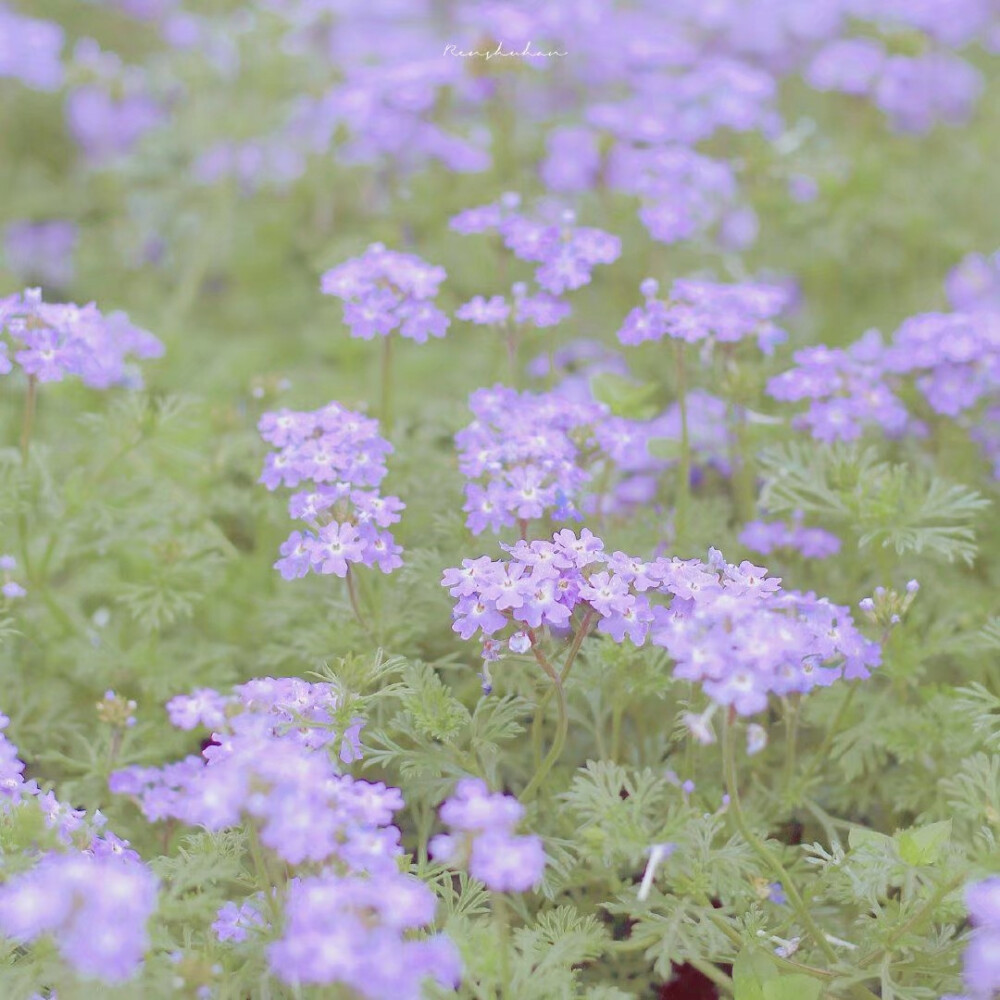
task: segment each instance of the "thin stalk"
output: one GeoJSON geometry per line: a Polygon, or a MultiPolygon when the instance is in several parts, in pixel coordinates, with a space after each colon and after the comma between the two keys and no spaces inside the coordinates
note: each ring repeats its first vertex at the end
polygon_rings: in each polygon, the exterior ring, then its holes
{"type": "Polygon", "coordinates": [[[897,942],[934,912],[946,896],[960,885],[968,877],[964,872],[941,885],[923,905],[912,916],[889,935],[883,948],[864,957],[857,963],[860,969],[875,961],[880,954],[888,954],[897,942]]]}
{"type": "Polygon", "coordinates": [[[693,956],[688,956],[686,961],[727,994],[731,996],[735,994],[735,986],[732,978],[716,966],[710,962],[693,956]]]}
{"type": "Polygon", "coordinates": [[[500,892],[490,892],[490,899],[494,926],[500,946],[500,971],[499,994],[500,998],[506,998],[509,994],[511,983],[510,956],[510,923],[506,897],[500,892]]]}
{"type": "MultiPolygon", "coordinates": [[[[592,609],[585,614],[564,661],[559,675],[560,681],[564,684],[568,678],[583,641],[593,625],[595,614],[592,609]]],[[[540,765],[541,759],[542,724],[545,710],[554,693],[555,688],[549,688],[539,702],[532,723],[532,743],[536,770],[540,765]]]]}
{"type": "Polygon", "coordinates": [[[621,746],[621,732],[624,706],[620,700],[616,700],[612,708],[611,747],[610,760],[617,762],[619,758],[621,746]]]}
{"type": "Polygon", "coordinates": [[[848,710],[859,686],[859,682],[853,682],[850,687],[828,728],[825,737],[818,750],[813,756],[800,781],[803,786],[813,775],[818,767],[826,760],[840,724],[848,710]]]}
{"type": "Polygon", "coordinates": [[[789,786],[794,771],[799,725],[799,717],[798,704],[790,697],[786,703],[785,720],[786,738],[784,768],[784,780],[785,788],[789,786]]]}
{"type": "Polygon", "coordinates": [[[551,680],[556,695],[557,709],[557,724],[556,735],[548,753],[521,794],[520,798],[522,802],[529,802],[533,797],[561,754],[565,744],[568,732],[568,708],[561,677],[548,659],[536,645],[532,646],[536,660],[551,680]]]}
{"type": "Polygon", "coordinates": [[[22,459],[22,463],[26,463],[28,458],[37,404],[37,378],[33,375],[29,375],[23,412],[20,439],[20,447],[22,459]]]}
{"type": "Polygon", "coordinates": [[[691,464],[691,454],[687,404],[687,383],[685,359],[685,344],[678,340],[675,344],[676,353],[677,387],[681,437],[681,451],[678,472],[678,484],[675,514],[675,549],[681,549],[687,537],[688,517],[691,498],[690,486],[691,464]]]}
{"type": "Polygon", "coordinates": [[[348,567],[345,577],[350,602],[356,619],[363,630],[370,636],[372,636],[371,630],[361,610],[355,579],[350,567],[348,567]]]}
{"type": "Polygon", "coordinates": [[[779,859],[751,829],[744,814],[739,796],[734,749],[732,737],[732,721],[728,719],[723,727],[722,745],[726,788],[730,798],[730,811],[741,834],[760,859],[768,866],[779,881],[801,922],[825,957],[832,964],[836,964],[838,960],[836,953],[816,923],[787,870],[779,859]]]}
{"type": "Polygon", "coordinates": [[[383,434],[387,437],[391,434],[393,417],[392,408],[392,336],[389,334],[382,337],[382,345],[380,375],[381,394],[380,399],[380,412],[383,434]]]}

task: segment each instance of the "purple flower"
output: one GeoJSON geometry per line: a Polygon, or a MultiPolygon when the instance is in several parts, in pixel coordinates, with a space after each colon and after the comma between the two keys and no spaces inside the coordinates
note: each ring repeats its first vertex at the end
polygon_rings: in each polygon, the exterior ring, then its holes
{"type": "Polygon", "coordinates": [[[312,572],[344,577],[352,565],[376,566],[386,574],[402,565],[401,550],[386,527],[396,523],[405,505],[395,496],[381,496],[377,487],[386,474],[385,457],[393,448],[378,432],[378,422],[333,404],[308,413],[285,410],[263,414],[258,426],[263,439],[277,447],[267,456],[260,481],[272,491],[282,485],[296,487],[312,481],[311,488],[294,494],[289,503],[290,516],[307,522],[309,531],[293,531],[280,548],[281,557],[274,565],[286,580],[298,579],[312,572]]]}
{"type": "Polygon", "coordinates": [[[546,862],[546,858],[541,838],[536,836],[513,836],[502,830],[489,830],[473,839],[469,861],[469,874],[481,881],[492,891],[507,892],[524,892],[537,887],[542,879],[546,862]]]}
{"type": "MultiPolygon", "coordinates": [[[[130,355],[140,358],[155,358],[163,354],[163,345],[151,334],[133,325],[124,313],[118,312],[102,315],[92,303],[82,307],[72,304],[50,304],[43,302],[39,289],[29,289],[23,293],[0,301],[0,334],[5,332],[12,342],[15,360],[27,374],[42,382],[58,381],[75,376],[92,388],[105,389],[118,384],[141,388],[141,377],[128,360],[130,355]]],[[[0,357],[8,353],[5,348],[0,357]]]]}
{"type": "Polygon", "coordinates": [[[428,264],[415,255],[388,250],[381,244],[372,244],[361,257],[352,259],[324,273],[321,283],[322,293],[342,299],[344,303],[344,319],[354,337],[365,339],[388,335],[398,328],[401,336],[423,343],[430,337],[443,337],[450,322],[446,315],[431,302],[446,274],[443,268],[428,264]]]}
{"type": "Polygon", "coordinates": [[[58,287],[68,285],[74,278],[73,254],[78,236],[77,226],[69,220],[56,219],[36,222],[20,221],[9,224],[4,232],[4,253],[6,266],[23,280],[58,287]]]}
{"type": "Polygon", "coordinates": [[[142,864],[114,857],[51,853],[44,855],[34,868],[9,880],[0,889],[0,927],[7,936],[26,943],[46,934],[52,935],[63,958],[82,976],[110,982],[127,981],[137,970],[149,943],[146,924],[156,905],[157,880],[142,864]]]}
{"type": "Polygon", "coordinates": [[[618,334],[622,343],[633,345],[649,340],[659,340],[666,336],[691,343],[712,339],[720,343],[730,343],[754,337],[763,353],[771,353],[775,344],[785,339],[786,333],[771,321],[789,304],[789,291],[778,286],[755,283],[727,285],[704,281],[680,280],[674,283],[668,302],[656,299],[652,286],[646,286],[646,303],[629,314],[618,334]]]}
{"type": "Polygon", "coordinates": [[[27,86],[37,90],[48,91],[56,90],[62,85],[64,73],[60,57],[64,41],[64,33],[62,27],[55,23],[23,16],[6,6],[1,6],[0,11],[0,76],[18,79],[27,86]]]}
{"type": "Polygon", "coordinates": [[[513,796],[490,792],[483,781],[469,778],[459,781],[452,797],[445,801],[440,810],[440,820],[452,828],[453,833],[435,836],[431,842],[431,854],[437,860],[459,866],[467,860],[469,873],[484,883],[490,890],[523,892],[536,887],[541,882],[546,860],[541,838],[534,836],[516,836],[513,831],[523,816],[524,809],[513,796]]]}
{"type": "Polygon", "coordinates": [[[293,880],[285,901],[285,921],[281,938],[267,949],[270,968],[282,981],[295,985],[340,983],[362,997],[417,997],[425,980],[432,979],[445,989],[456,989],[461,971],[460,959],[452,942],[442,935],[414,939],[406,933],[433,921],[436,899],[429,888],[414,878],[391,870],[366,878],[328,874],[293,880]]]}

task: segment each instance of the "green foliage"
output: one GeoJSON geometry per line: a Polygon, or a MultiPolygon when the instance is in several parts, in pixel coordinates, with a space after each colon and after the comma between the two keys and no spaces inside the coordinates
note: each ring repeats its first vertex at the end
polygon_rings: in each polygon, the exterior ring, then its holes
{"type": "Polygon", "coordinates": [[[961,484],[948,483],[911,464],[891,464],[880,459],[875,448],[841,444],[825,446],[802,442],[790,442],[764,450],[759,459],[766,478],[761,503],[776,514],[801,510],[856,536],[858,548],[892,548],[899,557],[909,552],[919,556],[925,553],[950,562],[959,559],[971,564],[977,551],[972,523],[991,502],[977,491],[961,484]]]}

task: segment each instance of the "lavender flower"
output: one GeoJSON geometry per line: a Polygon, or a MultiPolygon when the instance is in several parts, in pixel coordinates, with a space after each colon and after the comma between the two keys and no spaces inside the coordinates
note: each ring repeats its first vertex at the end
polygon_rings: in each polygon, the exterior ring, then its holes
{"type": "Polygon", "coordinates": [[[123,312],[102,315],[92,303],[82,307],[72,304],[50,304],[43,302],[39,289],[29,289],[23,293],[0,300],[0,335],[6,333],[11,346],[1,353],[0,373],[12,370],[9,354],[25,374],[41,382],[61,381],[67,377],[78,377],[91,388],[105,389],[118,384],[133,386],[141,385],[140,375],[127,360],[130,355],[141,359],[160,357],[164,349],[160,341],[151,334],[133,325],[123,312]]]}
{"type": "Polygon", "coordinates": [[[335,728],[333,717],[340,703],[331,686],[290,679],[261,678],[238,687],[232,697],[215,699],[197,691],[194,706],[181,697],[172,701],[169,712],[186,726],[224,714],[226,723],[216,729],[201,758],[191,757],[162,768],[130,767],[111,775],[111,791],[135,797],[149,821],[170,818],[216,830],[234,826],[246,819],[259,826],[261,842],[289,864],[336,861],[348,871],[394,870],[399,851],[399,831],[388,823],[403,803],[398,790],[341,775],[330,751],[347,763],[359,758],[358,734],[360,720],[354,720],[347,729],[335,728]]]}
{"type": "Polygon", "coordinates": [[[78,236],[77,226],[69,220],[57,219],[35,222],[25,220],[12,223],[6,227],[4,234],[4,255],[7,268],[24,281],[36,281],[44,285],[59,287],[68,285],[74,278],[73,254],[78,236]]]}
{"type": "Polygon", "coordinates": [[[500,793],[490,793],[484,781],[469,778],[459,781],[452,796],[440,808],[440,818],[453,832],[432,838],[430,846],[432,856],[454,866],[468,865],[469,873],[494,891],[524,892],[536,887],[541,881],[546,861],[543,845],[540,837],[514,835],[513,831],[523,816],[524,809],[514,797],[500,793]]]}
{"type": "Polygon", "coordinates": [[[398,329],[401,336],[423,343],[430,337],[443,337],[451,321],[432,301],[446,275],[443,268],[427,264],[417,256],[388,250],[381,244],[372,244],[361,257],[352,259],[324,273],[321,284],[322,292],[344,301],[344,319],[354,337],[369,340],[377,336],[386,336],[398,329]]]}
{"type": "Polygon", "coordinates": [[[64,959],[79,975],[112,983],[125,981],[134,975],[149,944],[146,924],[156,906],[157,880],[143,864],[121,858],[52,853],[44,855],[31,871],[15,876],[0,888],[0,928],[9,937],[26,944],[43,935],[51,935],[64,959]]]}
{"type": "Polygon", "coordinates": [[[716,343],[732,343],[753,337],[763,352],[769,354],[787,335],[771,321],[789,304],[789,292],[778,286],[755,283],[727,285],[704,281],[680,280],[674,283],[668,301],[659,300],[657,283],[648,279],[643,285],[646,304],[631,311],[618,333],[619,340],[626,345],[636,345],[645,341],[657,341],[666,336],[690,343],[710,340],[716,343]]]}
{"type": "Polygon", "coordinates": [[[272,491],[280,486],[297,487],[309,482],[312,488],[294,493],[289,502],[290,517],[308,524],[310,531],[293,531],[280,550],[282,558],[274,564],[286,580],[300,578],[310,572],[346,576],[351,565],[377,566],[386,574],[402,565],[401,550],[387,528],[398,521],[405,506],[396,496],[382,496],[377,488],[386,474],[385,458],[393,446],[378,434],[378,422],[332,403],[309,413],[285,410],[263,414],[258,426],[263,439],[277,448],[267,456],[260,481],[272,491]]]}
{"type": "Polygon", "coordinates": [[[413,877],[388,870],[366,878],[328,874],[294,880],[289,887],[285,904],[285,922],[281,938],[267,949],[270,968],[283,981],[296,985],[340,983],[361,997],[382,1000],[389,997],[420,998],[422,982],[432,979],[445,989],[456,989],[462,968],[457,950],[447,937],[438,935],[415,939],[409,933],[432,922],[436,903],[432,890],[413,877]]]}
{"type": "Polygon", "coordinates": [[[565,529],[548,541],[519,542],[506,548],[510,560],[465,559],[461,568],[446,569],[442,582],[456,599],[453,629],[467,640],[477,633],[491,641],[509,629],[527,634],[534,647],[540,627],[564,629],[579,611],[617,643],[628,637],[638,647],[649,641],[668,650],[674,661],[674,676],[699,683],[713,701],[749,716],[765,709],[769,694],[803,693],[841,678],[867,677],[880,660],[880,649],[856,631],[849,611],[815,595],[781,591],[780,582],[749,562],[731,566],[713,549],[708,562],[660,558],[648,562],[617,552],[607,556],[602,542],[584,528],[579,537],[565,529]]]}
{"type": "Polygon", "coordinates": [[[994,876],[966,887],[965,899],[973,929],[965,954],[964,963],[964,979],[968,994],[968,1000],[991,1000],[1000,989],[1000,877],[994,876]]]}

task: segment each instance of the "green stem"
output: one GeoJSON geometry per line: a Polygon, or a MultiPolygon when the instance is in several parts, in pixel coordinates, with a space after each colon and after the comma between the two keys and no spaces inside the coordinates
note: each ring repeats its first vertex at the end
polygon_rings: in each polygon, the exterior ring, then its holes
{"type": "Polygon", "coordinates": [[[510,955],[510,923],[507,902],[502,892],[490,892],[490,899],[494,925],[500,948],[500,967],[499,998],[506,998],[510,992],[511,982],[510,955]]]}
{"type": "Polygon", "coordinates": [[[797,703],[792,700],[793,696],[786,701],[785,721],[786,737],[784,768],[784,784],[786,788],[790,786],[795,764],[797,740],[799,725],[799,713],[797,703]]]}
{"type": "Polygon", "coordinates": [[[857,963],[859,968],[863,968],[875,961],[881,955],[889,953],[898,941],[927,918],[932,915],[946,896],[957,888],[967,877],[965,872],[942,884],[922,906],[906,921],[892,932],[887,939],[884,947],[865,956],[857,963]]]}
{"type": "Polygon", "coordinates": [[[685,345],[681,340],[675,343],[676,352],[677,390],[681,437],[681,450],[679,463],[675,518],[675,549],[680,550],[686,541],[688,518],[691,496],[690,486],[691,464],[691,455],[687,403],[687,384],[685,360],[685,345]]]}
{"type": "MultiPolygon", "coordinates": [[[[580,627],[576,634],[565,659],[559,677],[563,685],[568,678],[583,641],[593,625],[595,614],[592,609],[585,614],[580,627]]],[[[539,702],[532,723],[532,743],[536,770],[540,765],[541,759],[541,748],[542,724],[545,710],[554,693],[555,688],[549,688],[539,702]]]]}
{"type": "Polygon", "coordinates": [[[361,610],[355,579],[350,567],[348,567],[345,577],[350,602],[356,619],[363,630],[371,637],[372,633],[366,620],[361,610]]]}
{"type": "Polygon", "coordinates": [[[808,765],[800,781],[802,788],[814,774],[817,768],[821,766],[826,761],[840,724],[848,710],[859,686],[859,682],[853,682],[850,687],[845,697],[842,701],[829,726],[823,741],[808,765]]]}
{"type": "Polygon", "coordinates": [[[617,762],[620,754],[621,740],[621,731],[624,706],[620,700],[616,700],[612,708],[611,748],[610,757],[611,760],[617,762]]]}
{"type": "Polygon", "coordinates": [[[533,641],[532,647],[536,660],[551,680],[557,701],[557,724],[556,735],[548,753],[519,797],[522,802],[529,802],[533,797],[561,754],[568,734],[568,708],[561,678],[546,656],[541,651],[533,641]]]}
{"type": "Polygon", "coordinates": [[[22,425],[20,437],[20,447],[22,459],[22,464],[26,464],[29,453],[37,401],[37,378],[33,375],[29,375],[22,420],[22,425]]]}
{"type": "Polygon", "coordinates": [[[803,925],[816,945],[831,964],[839,962],[836,953],[816,923],[787,870],[779,859],[751,829],[743,811],[739,795],[732,731],[733,727],[732,720],[728,719],[723,727],[723,752],[725,781],[730,800],[730,810],[739,831],[752,849],[780,881],[783,889],[803,925]]]}
{"type": "Polygon", "coordinates": [[[392,411],[392,336],[389,334],[382,337],[382,345],[380,378],[381,386],[380,413],[383,435],[388,438],[391,433],[393,416],[392,411]]]}
{"type": "Polygon", "coordinates": [[[686,961],[703,975],[714,983],[727,994],[735,995],[735,988],[733,979],[716,966],[710,962],[693,956],[688,956],[686,961]]]}

